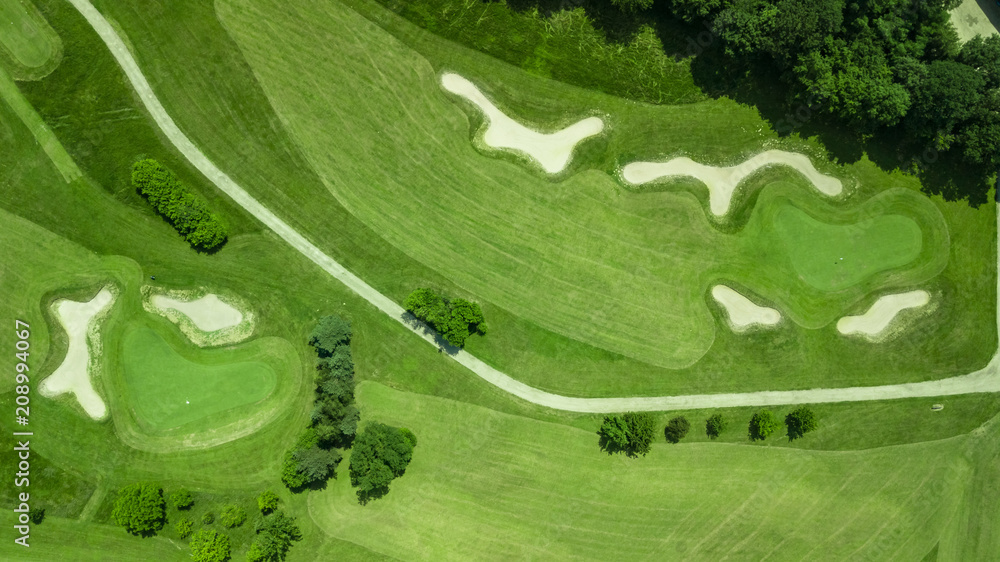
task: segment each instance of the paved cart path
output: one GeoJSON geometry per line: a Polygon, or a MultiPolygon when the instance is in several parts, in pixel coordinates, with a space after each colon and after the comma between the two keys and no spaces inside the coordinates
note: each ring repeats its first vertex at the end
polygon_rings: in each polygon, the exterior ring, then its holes
{"type": "MultiPolygon", "coordinates": [[[[468,352],[458,351],[448,356],[488,382],[522,399],[546,407],[562,410],[599,413],[638,410],[661,410],[877,400],[937,396],[1000,391],[1000,362],[996,355],[986,368],[970,374],[936,381],[880,386],[716,394],[701,394],[653,397],[587,398],[570,397],[549,393],[524,384],[493,368],[468,352]]],[[[255,199],[210,161],[177,126],[159,101],[130,52],[116,32],[88,0],[70,0],[105,42],[156,123],[176,148],[215,185],[294,248],[377,308],[402,324],[431,345],[438,346],[438,339],[423,326],[414,323],[402,307],[366,283],[323,252],[255,199]]]]}

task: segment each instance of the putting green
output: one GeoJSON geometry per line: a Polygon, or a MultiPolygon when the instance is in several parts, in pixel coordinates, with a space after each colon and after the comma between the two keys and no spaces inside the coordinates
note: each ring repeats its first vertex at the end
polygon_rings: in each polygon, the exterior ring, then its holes
{"type": "Polygon", "coordinates": [[[260,401],[269,395],[276,386],[277,374],[268,364],[258,361],[225,362],[233,357],[233,350],[200,351],[197,357],[205,362],[191,361],[182,356],[152,329],[142,326],[129,331],[124,338],[123,363],[132,406],[139,421],[158,430],[171,429],[228,410],[260,401]]]}
{"type": "Polygon", "coordinates": [[[16,62],[28,68],[35,68],[43,66],[59,52],[60,42],[58,37],[28,0],[9,0],[0,4],[0,46],[10,54],[16,62]]]}
{"type": "Polygon", "coordinates": [[[884,215],[850,224],[828,224],[820,221],[786,201],[774,217],[774,228],[791,260],[792,265],[804,282],[820,290],[834,291],[855,285],[877,273],[909,264],[919,256],[922,248],[922,231],[913,219],[900,215],[884,215]]]}

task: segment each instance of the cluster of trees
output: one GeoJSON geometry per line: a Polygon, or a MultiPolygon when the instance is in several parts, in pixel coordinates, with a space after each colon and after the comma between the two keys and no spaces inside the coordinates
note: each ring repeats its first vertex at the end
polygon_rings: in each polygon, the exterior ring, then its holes
{"type": "Polygon", "coordinates": [[[186,185],[170,170],[155,160],[143,159],[134,164],[131,179],[134,186],[164,218],[195,248],[208,251],[218,248],[227,240],[228,228],[221,218],[210,210],[205,202],[190,191],[186,185]]]}
{"type": "Polygon", "coordinates": [[[406,428],[398,428],[376,422],[367,424],[357,437],[352,449],[349,470],[352,485],[358,488],[357,496],[361,504],[365,504],[370,500],[379,498],[388,493],[390,481],[403,474],[410,461],[417,441],[415,435],[406,428]]]}
{"type": "Polygon", "coordinates": [[[414,291],[405,299],[404,308],[418,319],[428,324],[452,345],[461,348],[469,336],[475,333],[482,335],[487,334],[487,328],[480,305],[460,298],[450,299],[439,295],[430,289],[422,288],[414,291]]]}
{"type": "Polygon", "coordinates": [[[609,453],[623,452],[627,455],[633,457],[648,454],[655,436],[656,419],[652,414],[645,412],[631,412],[623,414],[613,414],[605,417],[598,431],[600,447],[609,453]]]}
{"type": "MultiPolygon", "coordinates": [[[[656,419],[651,413],[625,413],[605,416],[598,431],[600,448],[610,453],[623,452],[630,456],[644,455],[648,453],[654,438],[656,419]]],[[[816,415],[809,407],[804,406],[796,409],[785,416],[785,424],[789,441],[797,439],[818,427],[816,415]]],[[[763,409],[753,414],[748,425],[748,435],[751,441],[761,441],[773,434],[781,425],[776,416],[769,410],[763,409]]],[[[685,416],[678,416],[669,420],[664,429],[664,435],[667,442],[677,444],[689,433],[691,425],[685,416]]],[[[707,418],[705,422],[706,435],[713,440],[719,437],[728,427],[728,423],[721,413],[715,413],[707,418]]]]}
{"type": "Polygon", "coordinates": [[[338,316],[326,316],[319,321],[310,336],[309,342],[318,354],[314,405],[310,417],[310,425],[300,437],[293,448],[286,452],[282,472],[282,480],[289,488],[298,489],[310,486],[320,485],[334,475],[335,468],[342,458],[337,449],[350,447],[355,437],[360,414],[354,403],[354,362],[351,354],[350,341],[352,333],[350,323],[338,316]]]}
{"type": "Polygon", "coordinates": [[[976,38],[961,46],[947,13],[962,0],[821,0],[809,2],[794,0],[610,0],[628,11],[661,10],[694,26],[698,38],[694,55],[708,48],[725,58],[712,64],[714,68],[736,69],[730,76],[756,75],[768,81],[774,76],[788,88],[787,115],[775,125],[779,132],[791,132],[798,120],[808,120],[812,114],[826,115],[863,139],[875,139],[900,158],[912,157],[913,171],[927,171],[930,178],[937,167],[975,172],[976,180],[957,192],[938,189],[955,198],[968,197],[972,203],[984,202],[989,178],[1000,164],[1000,48],[1000,37],[976,38]]]}
{"type": "MultiPolygon", "coordinates": [[[[246,554],[247,562],[280,562],[284,560],[293,543],[301,539],[302,535],[293,518],[286,515],[279,508],[279,496],[270,490],[261,493],[255,500],[260,512],[254,527],[255,534],[246,554]]],[[[167,520],[166,503],[162,487],[155,483],[141,482],[126,486],[119,491],[112,513],[112,518],[130,533],[142,536],[152,536],[162,529],[167,520]]],[[[224,533],[207,527],[215,522],[215,517],[211,511],[204,513],[201,518],[203,528],[196,530],[191,518],[183,517],[174,524],[175,531],[182,540],[191,537],[190,546],[192,559],[196,562],[225,562],[231,558],[233,547],[230,537],[224,533]]],[[[230,529],[241,526],[247,521],[248,515],[244,508],[235,503],[222,508],[219,520],[223,527],[230,529]]],[[[194,496],[188,490],[180,489],[170,495],[170,501],[178,511],[187,512],[195,505],[194,496]]]]}

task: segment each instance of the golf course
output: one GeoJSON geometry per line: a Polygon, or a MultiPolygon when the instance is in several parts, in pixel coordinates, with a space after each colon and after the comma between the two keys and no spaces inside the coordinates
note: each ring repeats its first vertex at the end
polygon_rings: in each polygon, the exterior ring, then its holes
{"type": "Polygon", "coordinates": [[[0,248],[0,307],[11,328],[0,335],[14,362],[0,386],[1,427],[30,442],[30,455],[0,454],[0,468],[12,481],[0,489],[10,530],[0,558],[13,560],[734,559],[991,560],[1000,547],[995,507],[999,488],[1000,385],[997,203],[952,197],[933,188],[930,174],[891,164],[873,147],[847,159],[831,134],[784,133],[765,107],[708,88],[701,56],[659,58],[676,43],[651,22],[614,50],[592,4],[522,12],[501,3],[477,8],[457,0],[419,0],[420,14],[389,0],[238,1],[16,0],[0,10],[0,248]],[[598,70],[623,53],[649,61],[656,92],[620,74],[586,78],[586,66],[545,67],[572,46],[598,70]],[[533,18],[549,22],[550,40],[523,63],[503,29],[535,42],[533,18]],[[478,9],[496,39],[485,43],[442,27],[478,9]],[[199,245],[198,220],[221,226],[213,246],[199,245]],[[134,493],[156,517],[139,519],[127,506],[134,493]]]}

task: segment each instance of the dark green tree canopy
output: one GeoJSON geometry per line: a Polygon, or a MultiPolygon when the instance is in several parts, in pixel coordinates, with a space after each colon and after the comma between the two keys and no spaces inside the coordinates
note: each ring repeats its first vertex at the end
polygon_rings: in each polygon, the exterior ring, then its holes
{"type": "Polygon", "coordinates": [[[787,434],[790,441],[802,437],[808,432],[815,430],[818,426],[817,419],[814,412],[808,407],[804,406],[794,410],[785,417],[785,422],[787,429],[787,434]]]}
{"type": "Polygon", "coordinates": [[[272,491],[268,490],[261,493],[257,498],[257,502],[258,508],[262,513],[267,514],[272,512],[277,509],[280,500],[277,494],[272,491]]]}
{"type": "Polygon", "coordinates": [[[183,510],[190,509],[194,504],[194,498],[190,491],[184,489],[180,489],[171,494],[170,499],[171,503],[179,510],[183,510]]]}
{"type": "Polygon", "coordinates": [[[677,443],[686,436],[690,428],[690,422],[683,416],[679,416],[671,419],[667,424],[664,431],[666,440],[671,443],[677,443]]]}
{"type": "Polygon", "coordinates": [[[334,354],[338,347],[349,344],[352,334],[351,326],[348,321],[334,315],[329,315],[320,319],[310,335],[309,342],[317,351],[320,357],[329,357],[334,354]]]}
{"type": "Polygon", "coordinates": [[[644,456],[650,451],[655,435],[655,419],[653,415],[647,412],[631,412],[620,415],[616,414],[606,416],[597,432],[600,437],[599,446],[609,453],[623,452],[629,456],[644,456]]]}
{"type": "Polygon", "coordinates": [[[780,425],[771,410],[763,409],[754,414],[750,421],[748,431],[750,440],[755,441],[764,440],[774,432],[780,425]]]}
{"type": "Polygon", "coordinates": [[[280,562],[284,560],[293,542],[301,540],[302,536],[300,531],[295,523],[295,519],[286,515],[280,511],[276,512],[259,520],[255,528],[256,535],[247,554],[247,562],[280,562]]]}
{"type": "Polygon", "coordinates": [[[241,507],[237,505],[229,505],[224,508],[220,514],[220,521],[225,528],[234,528],[240,526],[246,521],[247,517],[246,511],[241,507]]]}
{"type": "Polygon", "coordinates": [[[141,482],[126,486],[120,490],[113,509],[112,516],[116,523],[125,528],[130,534],[145,536],[151,536],[164,527],[166,519],[166,502],[164,498],[162,487],[157,484],[148,482],[141,482]]]}
{"type": "Polygon", "coordinates": [[[720,436],[722,432],[726,430],[728,424],[721,413],[715,413],[706,420],[706,433],[711,439],[715,439],[720,436]]]}
{"type": "Polygon", "coordinates": [[[377,422],[373,422],[366,425],[358,435],[353,445],[349,469],[352,485],[356,486],[359,502],[363,504],[388,494],[390,481],[403,474],[412,457],[414,446],[409,436],[400,429],[377,422]]]}

